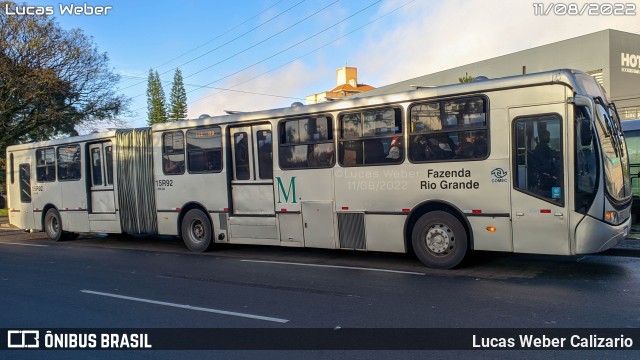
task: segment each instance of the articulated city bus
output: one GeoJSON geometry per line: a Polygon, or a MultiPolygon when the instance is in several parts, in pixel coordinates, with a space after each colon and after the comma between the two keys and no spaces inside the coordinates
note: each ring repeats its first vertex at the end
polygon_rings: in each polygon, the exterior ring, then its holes
{"type": "Polygon", "coordinates": [[[252,244],[394,252],[414,252],[425,265],[437,268],[456,267],[470,250],[569,255],[600,252],[618,244],[629,233],[631,197],[627,152],[617,112],[598,83],[586,74],[568,69],[444,86],[413,89],[400,93],[335,101],[327,103],[158,124],[148,128],[123,130],[13,146],[7,150],[10,223],[25,229],[44,230],[52,240],[71,238],[82,232],[178,235],[192,251],[204,251],[220,243],[252,244]]]}

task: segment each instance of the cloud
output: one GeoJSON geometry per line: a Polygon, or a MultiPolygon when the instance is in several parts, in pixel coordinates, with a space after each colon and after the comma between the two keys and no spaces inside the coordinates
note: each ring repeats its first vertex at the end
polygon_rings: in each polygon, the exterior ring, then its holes
{"type": "MultiPolygon", "coordinates": [[[[394,17],[396,26],[386,29],[384,23],[368,28],[365,40],[355,50],[355,64],[367,78],[363,79],[376,87],[506,54],[610,28],[630,32],[640,31],[636,16],[560,16],[552,14],[545,16],[534,16],[533,2],[527,1],[472,0],[444,1],[439,3],[418,0],[401,10],[394,17]]],[[[380,14],[398,6],[398,0],[389,0],[380,8],[380,14]]],[[[572,1],[582,6],[585,1],[572,1]]]]}
{"type": "Polygon", "coordinates": [[[333,70],[322,68],[312,68],[300,61],[296,61],[275,71],[266,74],[239,86],[235,85],[251,79],[267,71],[263,68],[244,72],[231,79],[215,85],[217,88],[230,89],[246,92],[242,93],[231,91],[224,91],[213,89],[208,89],[203,93],[189,95],[189,118],[196,118],[202,114],[207,114],[212,116],[224,114],[224,110],[245,111],[254,111],[288,106],[292,103],[298,101],[304,103],[305,100],[289,98],[294,97],[302,98],[311,94],[314,90],[307,94],[309,85],[323,81],[329,76],[333,76],[333,70]],[[259,95],[257,94],[280,95],[284,97],[259,95]]]}

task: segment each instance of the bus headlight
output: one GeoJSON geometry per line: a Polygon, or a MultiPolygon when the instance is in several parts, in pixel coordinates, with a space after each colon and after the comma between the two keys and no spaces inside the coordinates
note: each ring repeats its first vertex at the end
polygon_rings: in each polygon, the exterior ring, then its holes
{"type": "Polygon", "coordinates": [[[619,217],[617,212],[615,211],[608,211],[606,212],[605,213],[605,221],[611,224],[617,225],[619,222],[619,217]]]}

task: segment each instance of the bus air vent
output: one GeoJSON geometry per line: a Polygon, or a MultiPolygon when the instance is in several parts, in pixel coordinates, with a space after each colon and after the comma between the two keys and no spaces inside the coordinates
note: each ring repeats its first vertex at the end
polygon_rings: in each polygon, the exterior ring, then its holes
{"type": "Polygon", "coordinates": [[[339,234],[340,248],[347,249],[366,249],[364,213],[338,213],[338,220],[339,234]]]}

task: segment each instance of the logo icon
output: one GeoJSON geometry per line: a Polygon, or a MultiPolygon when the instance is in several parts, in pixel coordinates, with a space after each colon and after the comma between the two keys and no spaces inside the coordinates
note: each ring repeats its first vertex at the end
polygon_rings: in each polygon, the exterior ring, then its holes
{"type": "Polygon", "coordinates": [[[39,348],[39,330],[9,330],[7,337],[7,348],[39,348]]]}
{"type": "Polygon", "coordinates": [[[497,168],[493,170],[492,169],[491,173],[494,177],[500,179],[504,178],[507,174],[507,173],[504,169],[500,168],[497,168]]]}

